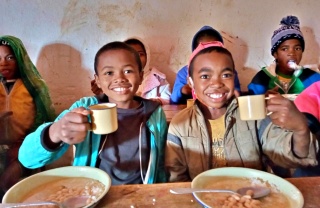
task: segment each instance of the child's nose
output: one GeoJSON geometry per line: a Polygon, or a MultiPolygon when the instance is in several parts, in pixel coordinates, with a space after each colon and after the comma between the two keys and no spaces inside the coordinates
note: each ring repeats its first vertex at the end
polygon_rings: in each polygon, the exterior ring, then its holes
{"type": "Polygon", "coordinates": [[[289,48],[289,55],[295,55],[296,51],[294,48],[289,48]]]}
{"type": "Polygon", "coordinates": [[[117,83],[121,83],[126,81],[127,80],[124,74],[123,73],[119,73],[121,74],[118,74],[114,81],[117,83]]]}
{"type": "Polygon", "coordinates": [[[5,59],[4,58],[0,58],[0,65],[5,65],[7,63],[5,59]]]}
{"type": "Polygon", "coordinates": [[[210,83],[210,87],[218,88],[223,86],[224,85],[222,81],[220,80],[222,79],[216,78],[212,78],[210,83]]]}

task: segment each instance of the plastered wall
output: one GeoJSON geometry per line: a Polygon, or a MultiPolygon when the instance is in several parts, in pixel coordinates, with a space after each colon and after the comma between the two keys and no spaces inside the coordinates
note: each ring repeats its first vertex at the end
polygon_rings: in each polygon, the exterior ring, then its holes
{"type": "Polygon", "coordinates": [[[320,1],[316,0],[199,0],[71,0],[1,0],[0,13],[0,35],[9,34],[19,37],[25,44],[31,58],[48,84],[57,112],[69,107],[76,100],[81,97],[92,95],[90,88],[90,81],[93,77],[93,61],[96,51],[104,44],[111,41],[122,40],[132,36],[137,36],[145,39],[151,49],[151,65],[156,67],[167,75],[169,82],[173,84],[177,70],[187,63],[191,50],[191,40],[195,32],[203,25],[211,25],[222,33],[227,48],[232,52],[239,75],[242,89],[246,90],[247,85],[259,68],[273,61],[270,51],[270,41],[273,31],[278,28],[281,18],[287,15],[295,15],[299,17],[306,42],[306,49],[302,62],[304,64],[310,64],[319,63],[319,53],[320,29],[318,13],[320,6],[320,1]]]}

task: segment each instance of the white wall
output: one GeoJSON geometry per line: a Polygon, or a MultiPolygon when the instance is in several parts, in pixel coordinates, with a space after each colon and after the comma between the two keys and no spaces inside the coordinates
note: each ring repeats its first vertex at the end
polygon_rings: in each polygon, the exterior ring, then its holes
{"type": "Polygon", "coordinates": [[[306,42],[306,49],[302,63],[319,63],[319,56],[320,28],[318,24],[319,17],[317,16],[320,5],[320,1],[316,0],[194,0],[68,0],[1,0],[0,13],[1,26],[0,35],[10,34],[19,37],[25,44],[31,58],[38,68],[43,77],[48,83],[55,106],[58,112],[68,107],[80,97],[92,94],[90,90],[90,81],[93,77],[93,61],[96,51],[103,45],[108,42],[117,40],[121,41],[131,36],[138,36],[144,38],[150,46],[151,52],[151,64],[167,74],[170,84],[174,82],[175,74],[180,67],[186,64],[191,51],[191,40],[195,32],[203,25],[211,25],[222,33],[226,46],[233,54],[243,90],[245,90],[252,77],[261,66],[270,63],[273,59],[270,53],[270,41],[273,31],[278,28],[281,18],[287,15],[295,15],[299,17],[306,42]]]}

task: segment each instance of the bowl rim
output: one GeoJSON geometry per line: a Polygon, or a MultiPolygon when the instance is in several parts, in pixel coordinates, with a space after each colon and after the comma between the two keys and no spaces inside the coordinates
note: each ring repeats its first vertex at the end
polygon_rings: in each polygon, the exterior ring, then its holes
{"type": "MultiPolygon", "coordinates": [[[[288,181],[274,174],[267,172],[255,169],[242,167],[220,167],[222,168],[218,168],[210,169],[199,174],[192,180],[191,184],[191,188],[199,188],[195,185],[198,179],[204,176],[214,176],[210,174],[214,171],[214,175],[219,176],[225,176],[238,177],[234,174],[238,172],[245,173],[249,176],[253,174],[254,175],[261,175],[258,177],[263,179],[271,177],[277,181],[280,181],[290,187],[297,195],[297,199],[300,203],[298,208],[303,207],[304,203],[304,198],[301,192],[298,188],[288,181]]],[[[210,208],[211,206],[203,202],[200,198],[197,193],[192,193],[195,198],[202,206],[210,208]]],[[[277,185],[273,182],[268,182],[274,185],[277,185]]],[[[237,176],[239,177],[247,177],[243,175],[243,176],[237,176]]],[[[257,176],[250,176],[252,177],[256,177],[257,176]]],[[[288,197],[287,193],[286,196],[288,197]]]]}
{"type": "Polygon", "coordinates": [[[94,179],[100,181],[105,187],[105,189],[101,195],[93,202],[89,204],[82,208],[92,207],[92,206],[97,204],[108,192],[111,186],[111,179],[109,175],[104,171],[98,168],[87,166],[63,166],[65,167],[60,167],[43,171],[30,176],[23,179],[17,183],[8,190],[3,197],[2,202],[3,203],[13,203],[10,201],[8,202],[8,198],[12,191],[13,191],[28,181],[32,181],[34,178],[47,175],[47,176],[70,177],[84,177],[91,178],[90,175],[85,176],[81,176],[80,174],[84,172],[88,173],[93,172],[97,173],[94,175],[98,175],[102,176],[103,180],[103,181],[100,180],[92,177],[92,179],[94,179]],[[60,173],[70,173],[70,169],[71,170],[75,171],[76,174],[72,175],[62,174],[60,173]]]}

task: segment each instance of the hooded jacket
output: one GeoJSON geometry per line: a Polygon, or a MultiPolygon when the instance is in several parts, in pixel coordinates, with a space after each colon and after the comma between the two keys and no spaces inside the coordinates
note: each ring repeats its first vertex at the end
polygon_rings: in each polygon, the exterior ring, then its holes
{"type": "MultiPolygon", "coordinates": [[[[305,166],[309,165],[314,166],[317,164],[316,157],[316,147],[314,134],[310,134],[311,139],[308,158],[300,159],[295,156],[292,150],[292,140],[293,132],[280,128],[272,123],[270,118],[256,121],[242,121],[240,118],[237,99],[233,99],[227,108],[225,116],[225,125],[226,129],[224,137],[224,149],[227,167],[246,167],[260,170],[264,169],[263,154],[274,163],[283,167],[296,167],[301,165],[305,166]]],[[[197,105],[197,100],[194,105],[179,112],[172,120],[169,127],[166,149],[166,158],[165,165],[169,172],[169,181],[173,182],[178,181],[190,181],[195,177],[202,172],[212,168],[212,144],[203,114],[197,105]]]]}
{"type": "Polygon", "coordinates": [[[308,68],[299,69],[295,71],[289,84],[289,88],[288,93],[281,89],[281,84],[278,78],[276,71],[276,65],[277,64],[273,63],[267,67],[263,67],[253,78],[251,82],[248,87],[249,94],[265,94],[269,89],[273,89],[274,87],[279,86],[279,94],[298,94],[315,82],[320,81],[320,74],[308,68]]]}
{"type": "MultiPolygon", "coordinates": [[[[142,124],[141,135],[150,135],[141,139],[145,140],[149,144],[150,154],[147,160],[144,164],[149,164],[146,166],[141,166],[141,171],[149,173],[144,176],[144,182],[147,183],[166,182],[166,174],[164,168],[164,151],[167,132],[167,125],[165,115],[161,107],[157,102],[144,99],[139,97],[135,97],[136,100],[143,102],[146,115],[150,114],[150,117],[146,118],[146,122],[142,124]]],[[[68,150],[70,144],[62,143],[60,147],[54,150],[47,148],[43,142],[44,135],[48,127],[53,123],[45,123],[39,127],[36,131],[28,135],[24,141],[19,151],[19,160],[24,166],[32,169],[44,166],[44,165],[49,164],[58,159],[68,150]]],[[[98,135],[88,130],[85,140],[79,144],[75,144],[75,152],[73,164],[75,166],[87,166],[96,167],[97,163],[99,149],[100,147],[101,135],[98,135]]],[[[92,105],[102,102],[108,102],[108,98],[104,95],[94,97],[86,97],[79,100],[72,105],[69,109],[62,112],[55,121],[59,120],[67,113],[76,108],[83,107],[87,108],[92,105]]],[[[146,155],[143,149],[145,148],[141,148],[141,155],[146,155]]],[[[145,158],[140,158],[144,161],[145,161],[145,158]]],[[[89,115],[89,122],[91,120],[89,115]]]]}
{"type": "Polygon", "coordinates": [[[146,64],[143,70],[144,71],[142,84],[138,87],[137,95],[147,99],[157,98],[158,99],[163,103],[161,104],[169,104],[170,100],[171,93],[170,86],[166,79],[166,75],[158,70],[154,67],[150,67],[150,63],[151,55],[150,50],[147,44],[141,38],[133,37],[132,37],[128,39],[134,39],[138,40],[143,44],[146,51],[146,64]]]}
{"type": "MultiPolygon", "coordinates": [[[[172,92],[171,94],[170,101],[171,104],[186,104],[187,99],[191,99],[193,95],[186,95],[182,94],[181,89],[182,89],[184,85],[188,84],[187,80],[188,74],[188,67],[189,66],[185,65],[178,71],[176,77],[172,92]]],[[[204,31],[209,30],[216,34],[219,40],[217,40],[223,43],[223,39],[220,33],[216,30],[209,26],[203,26],[194,36],[192,40],[191,48],[193,52],[197,47],[197,38],[200,32],[204,31]]],[[[240,84],[238,77],[237,71],[235,69],[235,89],[240,92],[241,91],[240,84]]]]}

